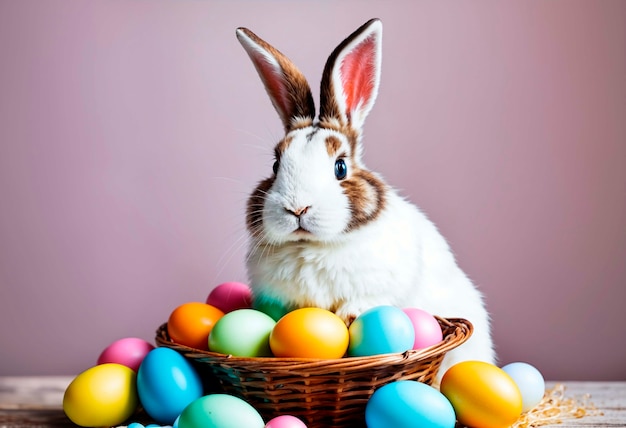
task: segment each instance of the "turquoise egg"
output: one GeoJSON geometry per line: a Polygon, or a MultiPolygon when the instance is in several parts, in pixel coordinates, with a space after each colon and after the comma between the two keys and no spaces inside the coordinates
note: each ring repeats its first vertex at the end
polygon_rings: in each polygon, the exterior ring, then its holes
{"type": "Polygon", "coordinates": [[[212,394],[197,399],[184,409],[180,416],[178,423],[178,428],[264,428],[265,424],[259,413],[249,404],[243,400],[234,396],[226,394],[212,394]]]}
{"type": "Polygon", "coordinates": [[[147,354],[139,368],[137,375],[137,388],[140,401],[148,415],[157,422],[171,425],[181,413],[189,404],[203,395],[203,387],[200,377],[189,361],[176,351],[168,348],[157,348],[147,354]]]}
{"type": "Polygon", "coordinates": [[[272,355],[269,343],[270,334],[276,322],[268,315],[262,312],[251,309],[239,309],[228,313],[218,320],[212,330],[209,336],[209,349],[215,352],[242,357],[268,357],[272,355]]]}
{"type": "Polygon", "coordinates": [[[295,308],[289,306],[285,304],[279,299],[268,296],[263,295],[259,295],[254,298],[252,305],[252,308],[256,310],[260,311],[268,315],[277,321],[295,308]]]}
{"type": "Polygon", "coordinates": [[[415,337],[415,331],[411,319],[402,309],[391,306],[378,306],[364,312],[356,318],[349,328],[350,339],[348,351],[348,356],[366,356],[390,353],[404,352],[413,348],[415,337]]]}
{"type": "Polygon", "coordinates": [[[366,424],[368,428],[407,428],[418,427],[441,428],[454,428],[456,421],[454,409],[445,396],[431,386],[415,381],[404,380],[390,383],[376,390],[368,402],[365,411],[366,424]]]}

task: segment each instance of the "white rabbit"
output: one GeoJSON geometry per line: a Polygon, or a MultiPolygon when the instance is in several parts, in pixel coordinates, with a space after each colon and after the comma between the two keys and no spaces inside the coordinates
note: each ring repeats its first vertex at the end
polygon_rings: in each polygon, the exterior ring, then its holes
{"type": "Polygon", "coordinates": [[[438,316],[467,318],[474,326],[474,334],[465,344],[448,353],[439,372],[440,377],[450,365],[463,360],[480,360],[493,363],[495,358],[490,332],[489,319],[481,294],[458,266],[446,241],[422,212],[402,197],[376,173],[368,170],[362,160],[361,140],[363,123],[374,103],[380,81],[382,23],[374,18],[363,25],[341,43],[328,58],[321,81],[319,118],[315,120],[315,108],[309,85],[299,70],[281,53],[246,28],[238,28],[236,34],[255,66],[269,96],[283,123],[286,136],[275,146],[274,174],[260,183],[249,198],[247,209],[247,225],[251,236],[247,259],[247,267],[250,283],[256,298],[275,300],[289,307],[315,306],[333,311],[349,324],[359,314],[372,307],[382,305],[420,308],[438,316]]]}

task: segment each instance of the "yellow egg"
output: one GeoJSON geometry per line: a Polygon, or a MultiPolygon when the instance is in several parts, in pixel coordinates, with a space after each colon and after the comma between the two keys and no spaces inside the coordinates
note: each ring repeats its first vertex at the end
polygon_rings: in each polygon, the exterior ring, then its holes
{"type": "Polygon", "coordinates": [[[520,417],[522,410],[522,396],[516,384],[508,374],[496,366],[485,362],[475,361],[465,361],[452,366],[444,375],[441,382],[440,390],[452,404],[459,422],[464,426],[487,428],[501,428],[508,427],[520,417]]]}
{"type": "Polygon", "coordinates": [[[119,425],[131,416],[137,408],[138,402],[136,386],[136,373],[128,367],[114,363],[108,363],[95,366],[79,374],[66,389],[63,400],[63,409],[70,420],[76,424],[84,427],[115,426],[119,425]]]}
{"type": "Polygon", "coordinates": [[[344,322],[336,315],[330,311],[319,308],[301,308],[288,313],[277,322],[270,335],[270,346],[273,354],[277,357],[292,357],[330,359],[343,357],[347,350],[349,341],[349,332],[344,322]]]}

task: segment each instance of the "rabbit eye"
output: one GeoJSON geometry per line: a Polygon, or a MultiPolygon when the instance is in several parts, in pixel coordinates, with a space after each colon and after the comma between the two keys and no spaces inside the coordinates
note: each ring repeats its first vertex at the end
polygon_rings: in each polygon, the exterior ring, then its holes
{"type": "Polygon", "coordinates": [[[276,160],[273,165],[273,171],[276,176],[277,173],[279,168],[279,164],[278,160],[276,160]]]}
{"type": "Polygon", "coordinates": [[[347,166],[344,159],[341,158],[336,160],[335,165],[335,175],[338,180],[342,180],[346,178],[347,174],[347,166]]]}

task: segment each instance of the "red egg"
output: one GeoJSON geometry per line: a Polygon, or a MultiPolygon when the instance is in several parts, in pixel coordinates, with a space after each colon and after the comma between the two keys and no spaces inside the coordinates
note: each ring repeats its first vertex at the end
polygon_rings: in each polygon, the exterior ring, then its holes
{"type": "Polygon", "coordinates": [[[215,287],[210,293],[207,298],[206,303],[220,309],[225,313],[231,312],[238,309],[247,309],[252,307],[252,292],[250,287],[245,284],[237,282],[226,282],[215,287]]]}

